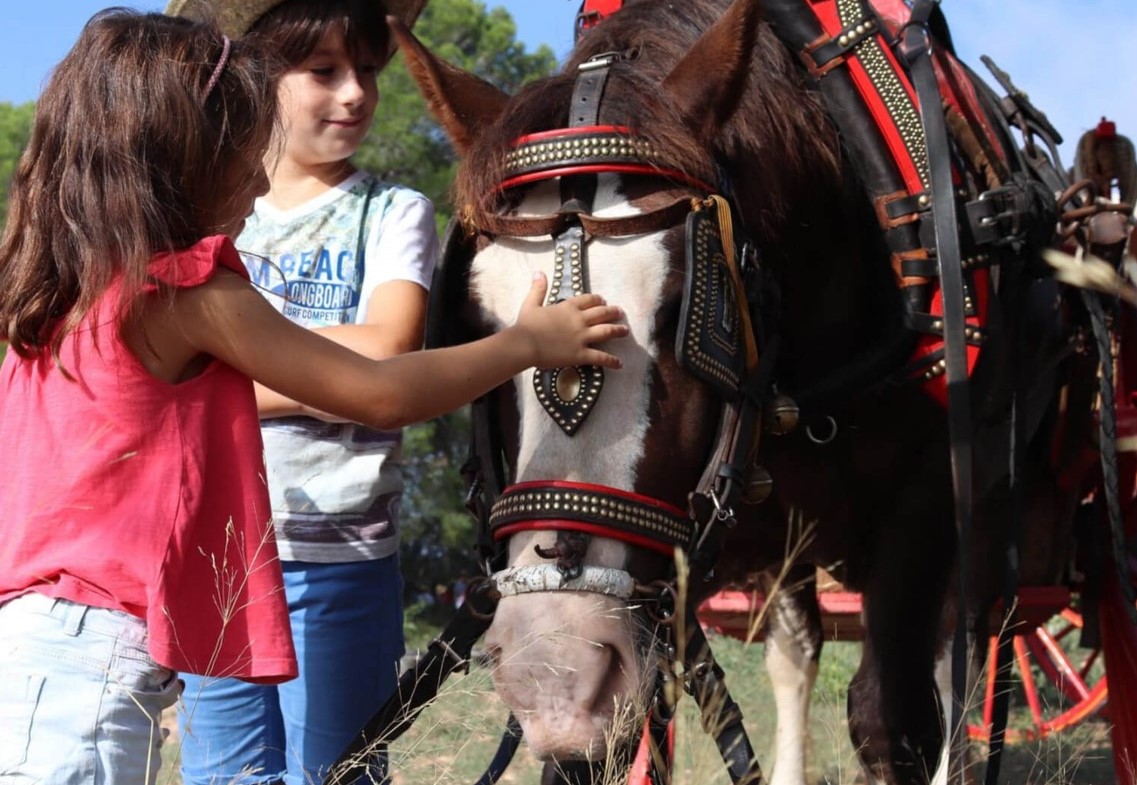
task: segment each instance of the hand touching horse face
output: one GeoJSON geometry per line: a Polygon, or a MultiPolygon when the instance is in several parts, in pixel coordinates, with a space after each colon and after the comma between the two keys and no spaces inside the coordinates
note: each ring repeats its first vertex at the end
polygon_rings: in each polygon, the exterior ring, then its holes
{"type": "MultiPolygon", "coordinates": [[[[656,214],[680,204],[681,214],[667,226],[615,236],[594,236],[587,241],[587,268],[579,273],[588,288],[624,308],[631,335],[619,348],[623,370],[605,375],[603,387],[584,424],[571,436],[550,415],[530,372],[514,380],[508,421],[517,421],[517,442],[509,459],[517,484],[546,480],[618,490],[629,504],[642,497],[686,515],[687,498],[706,468],[723,403],[707,386],[679,368],[674,342],[685,282],[683,205],[701,197],[700,190],[658,176],[655,166],[639,173],[599,174],[587,213],[601,221],[656,214]]],[[[499,691],[521,720],[529,746],[541,757],[562,759],[602,756],[614,738],[637,733],[649,691],[655,684],[655,647],[639,611],[642,601],[593,591],[504,596],[485,642],[498,659],[494,677],[499,691]],[[631,721],[616,730],[612,722],[622,715],[631,721]]],[[[755,8],[739,3],[688,60],[676,56],[694,45],[693,37],[674,40],[665,55],[640,53],[636,60],[654,62],[655,73],[629,86],[609,83],[607,102],[626,92],[654,93],[653,112],[672,124],[670,143],[693,179],[714,179],[717,171],[705,137],[716,133],[746,81],[757,23],[755,8]],[[669,82],[661,94],[657,79],[669,82]]],[[[517,137],[558,125],[573,86],[572,77],[541,83],[538,94],[508,104],[437,61],[408,36],[400,36],[411,68],[450,134],[466,157],[460,187],[474,224],[492,223],[501,205],[492,203],[502,181],[501,152],[517,137]]],[[[510,238],[496,231],[482,243],[470,266],[469,292],[480,327],[491,330],[506,325],[533,270],[545,270],[556,278],[557,243],[547,236],[510,238]]],[[[671,547],[643,552],[632,539],[590,536],[583,562],[591,568],[629,571],[644,583],[666,576],[671,547]]],[[[508,543],[511,570],[545,569],[561,538],[555,525],[513,532],[508,543]]],[[[563,183],[548,181],[510,191],[504,213],[513,218],[552,216],[563,210],[563,183]]],[[[787,173],[767,182],[772,215],[787,173]]],[[[704,8],[701,22],[709,26],[721,9],[704,8]]],[[[812,132],[803,118],[790,137],[812,132]]],[[[768,154],[774,158],[788,151],[775,143],[768,154]]]]}

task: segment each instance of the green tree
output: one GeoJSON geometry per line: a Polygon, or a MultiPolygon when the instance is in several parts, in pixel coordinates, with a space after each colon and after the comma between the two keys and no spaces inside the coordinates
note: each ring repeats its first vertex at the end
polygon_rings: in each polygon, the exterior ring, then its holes
{"type": "MultiPolygon", "coordinates": [[[[396,54],[395,58],[379,77],[379,107],[368,138],[356,155],[356,162],[363,168],[389,180],[409,185],[421,191],[433,201],[438,211],[440,230],[452,213],[449,190],[456,164],[456,157],[450,142],[429,113],[400,56],[396,54]]],[[[473,72],[509,93],[515,92],[526,81],[550,74],[557,65],[551,47],[543,45],[530,54],[516,38],[516,25],[507,11],[500,7],[489,10],[478,0],[431,0],[414,27],[415,35],[433,52],[453,64],[473,72]]]]}
{"type": "Polygon", "coordinates": [[[17,105],[0,101],[0,228],[7,217],[10,180],[21,153],[29,138],[34,111],[34,103],[30,102],[17,105]]]}
{"type": "MultiPolygon", "coordinates": [[[[451,582],[462,570],[477,571],[472,520],[463,505],[466,484],[458,471],[466,457],[469,435],[469,415],[466,409],[406,430],[404,449],[405,487],[401,557],[410,600],[416,591],[431,591],[435,584],[451,582]]],[[[379,77],[380,104],[369,135],[354,159],[357,165],[384,178],[416,188],[435,202],[441,232],[453,211],[449,190],[458,160],[449,141],[430,113],[398,54],[379,77]]],[[[478,0],[431,0],[413,31],[430,50],[453,64],[471,71],[511,94],[527,81],[550,74],[557,65],[551,48],[545,45],[530,53],[516,38],[516,25],[507,11],[500,7],[489,10],[478,0]]]]}

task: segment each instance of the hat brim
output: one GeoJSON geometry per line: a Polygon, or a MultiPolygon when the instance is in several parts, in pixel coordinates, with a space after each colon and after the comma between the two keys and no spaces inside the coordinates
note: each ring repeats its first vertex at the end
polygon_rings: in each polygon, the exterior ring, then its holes
{"type": "MultiPolygon", "coordinates": [[[[169,0],[165,13],[171,16],[179,16],[200,21],[211,17],[225,35],[236,40],[244,36],[257,20],[286,0],[169,0]]],[[[386,10],[387,15],[395,16],[409,28],[413,26],[428,0],[378,0],[386,10]]],[[[391,51],[397,46],[392,35],[391,51]]]]}

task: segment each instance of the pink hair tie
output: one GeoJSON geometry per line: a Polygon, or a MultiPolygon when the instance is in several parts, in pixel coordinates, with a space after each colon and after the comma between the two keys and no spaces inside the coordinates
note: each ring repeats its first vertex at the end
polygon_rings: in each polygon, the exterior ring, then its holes
{"type": "Polygon", "coordinates": [[[223,44],[221,54],[205,88],[201,100],[203,104],[207,100],[219,81],[220,77],[229,57],[231,45],[231,41],[228,37],[223,35],[223,44]]]}

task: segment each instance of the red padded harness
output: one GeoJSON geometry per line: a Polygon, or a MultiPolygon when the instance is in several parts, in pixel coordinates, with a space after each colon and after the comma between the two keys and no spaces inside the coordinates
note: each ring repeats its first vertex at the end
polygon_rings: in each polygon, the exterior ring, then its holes
{"type": "Polygon", "coordinates": [[[577,32],[583,32],[595,26],[604,19],[622,8],[622,0],[585,0],[577,17],[577,32]]]}
{"type": "MultiPolygon", "coordinates": [[[[810,68],[819,79],[834,67],[845,65],[865,107],[873,119],[905,185],[907,196],[918,198],[929,191],[927,152],[918,122],[913,126],[910,120],[919,118],[917,97],[908,76],[897,60],[885,35],[895,38],[910,17],[911,9],[901,0],[870,0],[870,4],[887,29],[874,28],[867,35],[860,26],[844,27],[842,17],[848,18],[850,9],[838,0],[809,0],[807,4],[824,30],[824,36],[809,47],[810,51],[833,41],[872,38],[866,43],[851,49],[823,65],[822,69],[810,68]]],[[[933,58],[942,99],[964,117],[986,137],[988,146],[1005,160],[1005,155],[981,108],[972,84],[961,64],[946,51],[938,50],[933,58]]],[[[981,330],[987,323],[990,284],[987,269],[970,270],[968,284],[974,304],[966,316],[967,325],[981,330]]],[[[942,404],[946,404],[946,381],[942,365],[932,364],[923,375],[927,391],[942,404]]],[[[925,334],[918,339],[913,364],[942,353],[944,342],[941,334],[925,334]]],[[[938,281],[928,281],[930,292],[927,312],[936,319],[943,317],[943,304],[938,281]]],[[[981,346],[968,342],[967,351],[968,372],[973,371],[981,346]]],[[[901,287],[916,283],[899,274],[901,287]]],[[[808,51],[803,58],[810,64],[808,51]]]]}
{"type": "MultiPolygon", "coordinates": [[[[862,4],[845,0],[803,0],[825,32],[799,55],[818,80],[835,67],[845,66],[868,115],[872,117],[905,189],[877,201],[886,203],[906,198],[916,203],[930,193],[927,154],[919,121],[918,103],[910,79],[893,54],[891,43],[910,18],[911,10],[902,0],[868,0],[877,19],[867,20],[859,16],[862,4]],[[822,47],[839,44],[848,50],[818,65],[812,57],[822,47]]],[[[926,391],[942,404],[946,404],[946,386],[942,330],[943,303],[938,278],[926,277],[927,267],[918,274],[904,273],[904,259],[933,257],[932,249],[919,249],[893,259],[899,286],[915,293],[914,311],[925,316],[910,365],[914,377],[922,378],[926,391]]],[[[943,101],[963,117],[1005,163],[1006,155],[986,117],[967,71],[951,54],[941,49],[935,53],[934,62],[943,101]]],[[[968,329],[967,363],[969,374],[976,364],[988,319],[990,280],[982,258],[975,258],[965,277],[971,303],[965,318],[968,329]]],[[[586,31],[621,8],[621,0],[584,0],[577,20],[578,32],[586,31]]],[[[902,223],[920,220],[918,212],[881,217],[882,231],[902,223]]]]}

